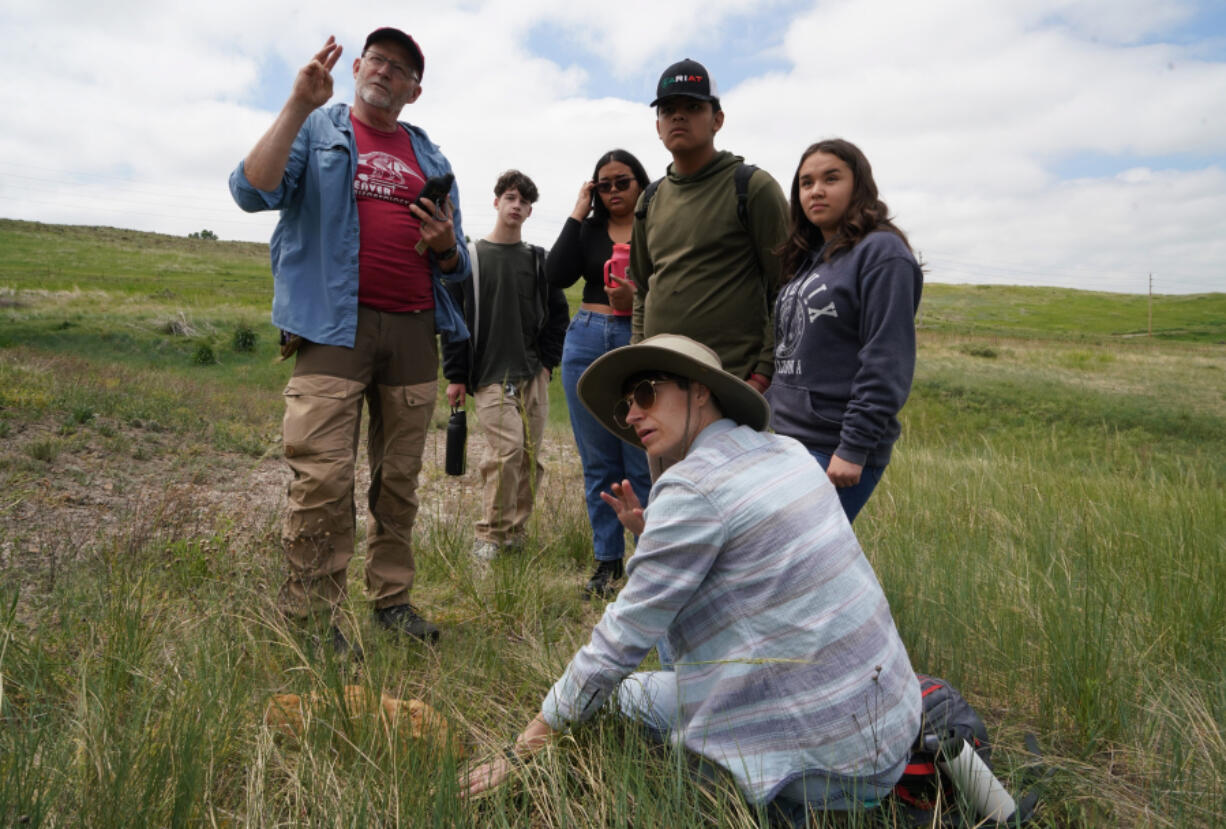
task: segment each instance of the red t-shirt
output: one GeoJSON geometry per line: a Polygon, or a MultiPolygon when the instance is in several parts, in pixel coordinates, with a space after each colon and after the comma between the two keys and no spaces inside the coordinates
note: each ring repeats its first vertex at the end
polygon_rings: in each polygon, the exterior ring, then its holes
{"type": "Polygon", "coordinates": [[[366,125],[350,114],[358,151],[358,161],[354,184],[360,226],[358,303],[380,310],[398,312],[432,309],[434,305],[431,283],[431,266],[427,255],[418,254],[414,248],[420,238],[420,222],[408,209],[421,192],[426,180],[417,161],[408,133],[401,127],[387,134],[366,125]]]}

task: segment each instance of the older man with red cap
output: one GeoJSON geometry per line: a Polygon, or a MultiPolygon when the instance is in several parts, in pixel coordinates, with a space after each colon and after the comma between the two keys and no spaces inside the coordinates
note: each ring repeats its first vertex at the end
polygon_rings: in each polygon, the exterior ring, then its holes
{"type": "Polygon", "coordinates": [[[418,505],[416,490],[425,438],[435,402],[438,359],[436,335],[463,340],[469,332],[443,284],[469,274],[456,186],[439,206],[418,202],[428,178],[450,176],[450,163],[421,128],[398,120],[401,110],[421,96],[425,57],[413,38],[394,27],[372,31],[352,66],[355,101],[324,106],[332,95],[332,74],[343,49],[333,36],[298,74],[279,116],[229,177],[232,196],[245,211],[281,210],[271,244],[274,291],[272,322],[282,330],[283,356],[296,353],[293,375],[285,390],[284,453],[293,473],[281,538],[289,572],[278,601],[283,612],[297,618],[323,612],[331,621],[332,644],[341,653],[350,648],[335,620],[355,542],[354,466],[363,402],[369,407],[368,452],[371,475],[365,581],[377,624],[431,643],[440,633],[408,603],[414,575],[411,536],[418,505]]]}

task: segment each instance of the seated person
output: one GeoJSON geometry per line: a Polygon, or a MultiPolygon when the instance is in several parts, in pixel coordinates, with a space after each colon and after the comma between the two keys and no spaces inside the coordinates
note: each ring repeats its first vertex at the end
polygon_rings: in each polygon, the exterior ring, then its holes
{"type": "Polygon", "coordinates": [[[833,486],[805,448],[795,440],[764,432],[771,413],[762,395],[723,369],[714,351],[684,336],[663,334],[600,356],[578,382],[579,399],[606,428],[656,458],[675,461],[653,486],[649,508],[643,511],[628,481],[614,487],[606,499],[640,542],[628,565],[625,586],[544,700],[541,710],[503,755],[471,771],[461,783],[467,795],[501,784],[511,770],[560,731],[591,716],[615,692],[620,712],[643,723],[650,733],[728,770],[750,803],[775,805],[795,823],[810,809],[843,810],[869,805],[889,792],[902,773],[920,724],[921,692],[881,588],[850,527],[833,486]],[[675,671],[634,672],[662,634],[675,654],[675,671]]]}

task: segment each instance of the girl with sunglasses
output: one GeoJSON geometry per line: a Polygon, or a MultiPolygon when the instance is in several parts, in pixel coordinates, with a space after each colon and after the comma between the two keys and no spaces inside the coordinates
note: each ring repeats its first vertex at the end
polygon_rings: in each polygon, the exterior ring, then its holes
{"type": "Polygon", "coordinates": [[[610,350],[630,343],[633,284],[606,267],[618,246],[624,259],[628,252],[637,198],[650,181],[641,163],[627,151],[616,148],[599,157],[591,179],[582,184],[576,205],[548,256],[545,269],[551,288],[567,288],[583,278],[582,302],[566,333],[562,362],[562,378],[573,431],[584,471],[586,504],[592,528],[596,570],[584,589],[589,595],[612,596],[614,582],[623,577],[624,531],[612,510],[601,501],[600,493],[627,478],[645,503],[652,484],[643,452],[614,438],[582,407],[576,392],[577,380],[594,360],[610,350]]]}
{"type": "Polygon", "coordinates": [[[803,154],[791,185],[790,234],[782,249],[784,284],[776,300],[775,375],[766,395],[773,409],[772,429],[801,441],[823,467],[837,490],[849,522],[855,518],[880,480],[901,430],[897,416],[910,393],[917,350],[914,321],[921,295],[923,276],[904,233],[890,221],[886,204],[879,198],[869,162],[857,146],[839,138],[813,143],[803,154]]]}

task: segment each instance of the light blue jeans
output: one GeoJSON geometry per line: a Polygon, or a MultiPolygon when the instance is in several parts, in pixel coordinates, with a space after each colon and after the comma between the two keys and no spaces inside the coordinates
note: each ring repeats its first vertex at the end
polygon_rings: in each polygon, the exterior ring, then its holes
{"type": "Polygon", "coordinates": [[[606,352],[629,343],[631,328],[630,317],[619,317],[580,309],[574,316],[567,330],[562,359],[562,378],[572,429],[583,467],[586,505],[592,529],[595,558],[600,562],[623,559],[625,549],[624,530],[612,508],[602,501],[599,493],[610,490],[612,484],[628,478],[641,503],[646,506],[652,486],[645,453],[613,435],[590,414],[577,396],[578,379],[591,363],[606,352]]]}
{"type": "MultiPolygon", "coordinates": [[[[786,783],[770,802],[770,808],[795,827],[805,827],[809,811],[844,811],[875,808],[902,776],[907,761],[905,757],[892,767],[872,776],[854,778],[814,770],[786,783]]],[[[669,745],[669,735],[677,722],[677,673],[670,671],[633,672],[620,683],[616,695],[621,714],[640,723],[651,738],[669,745]]],[[[699,764],[698,773],[700,782],[714,782],[713,773],[699,764]]]]}

